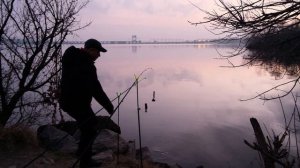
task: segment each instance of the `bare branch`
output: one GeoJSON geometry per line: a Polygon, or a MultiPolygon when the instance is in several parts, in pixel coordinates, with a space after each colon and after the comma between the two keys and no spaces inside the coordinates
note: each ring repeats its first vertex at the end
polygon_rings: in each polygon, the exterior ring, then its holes
{"type": "Polygon", "coordinates": [[[0,27],[0,40],[1,48],[0,53],[1,71],[1,84],[0,82],[1,100],[0,125],[5,125],[11,115],[19,111],[17,109],[23,109],[22,112],[26,111],[23,107],[38,101],[35,100],[38,96],[41,102],[48,98],[37,93],[47,92],[48,88],[59,83],[53,81],[58,79],[57,76],[60,70],[59,59],[61,55],[61,47],[67,36],[88,25],[81,26],[76,18],[80,10],[85,7],[88,1],[72,0],[32,0],[18,1],[18,6],[14,0],[2,0],[0,3],[1,10],[0,27]],[[27,98],[25,103],[22,97],[29,92],[32,97],[27,98]]]}

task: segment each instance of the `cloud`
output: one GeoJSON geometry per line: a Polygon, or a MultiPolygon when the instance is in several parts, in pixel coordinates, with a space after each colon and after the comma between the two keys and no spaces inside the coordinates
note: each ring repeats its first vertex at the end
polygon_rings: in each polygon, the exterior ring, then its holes
{"type": "MultiPolygon", "coordinates": [[[[83,15],[92,16],[98,16],[104,15],[108,18],[115,16],[119,16],[124,14],[126,15],[133,16],[137,18],[149,16],[158,17],[156,16],[162,17],[160,16],[175,18],[173,17],[191,16],[195,11],[199,11],[187,1],[183,0],[171,0],[173,1],[167,0],[132,0],[128,1],[120,0],[107,0],[95,1],[95,0],[90,2],[84,10],[83,15]]],[[[154,24],[156,23],[151,23],[154,24]]]]}
{"type": "Polygon", "coordinates": [[[102,39],[109,40],[128,40],[134,34],[144,40],[149,40],[155,38],[192,39],[198,39],[202,36],[208,36],[208,31],[201,25],[196,27],[189,24],[188,21],[198,22],[202,17],[200,11],[186,0],[125,0],[102,0],[100,1],[92,0],[81,12],[79,17],[83,24],[91,21],[93,23],[88,27],[78,33],[82,40],[87,39],[88,36],[95,36],[102,39]]]}
{"type": "Polygon", "coordinates": [[[171,0],[173,1],[167,0],[132,0],[128,1],[122,0],[103,0],[99,1],[91,1],[89,7],[93,9],[98,12],[117,12],[121,10],[124,10],[132,12],[138,12],[150,14],[163,13],[168,14],[172,13],[173,15],[177,13],[185,14],[189,12],[189,10],[185,8],[187,7],[185,6],[191,6],[187,1],[179,0],[171,0]]]}

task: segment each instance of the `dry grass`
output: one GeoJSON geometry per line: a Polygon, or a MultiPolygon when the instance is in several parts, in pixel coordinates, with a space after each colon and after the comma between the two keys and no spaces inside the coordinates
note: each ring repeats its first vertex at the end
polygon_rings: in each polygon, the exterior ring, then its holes
{"type": "MultiPolygon", "coordinates": [[[[17,126],[19,127],[0,128],[0,158],[1,162],[0,164],[0,168],[6,168],[11,166],[22,167],[34,158],[40,154],[45,150],[39,147],[35,132],[29,128],[21,126],[17,126]]],[[[76,158],[68,154],[58,152],[48,151],[31,165],[30,164],[30,168],[38,168],[42,167],[47,168],[56,168],[71,167],[76,160],[76,158]]],[[[139,160],[133,159],[132,157],[124,155],[120,155],[119,163],[117,165],[116,156],[114,156],[114,160],[110,162],[104,163],[103,168],[139,168],[139,160]]],[[[147,161],[143,161],[143,168],[159,168],[159,166],[147,161]]]]}
{"type": "MultiPolygon", "coordinates": [[[[15,127],[0,128],[0,158],[1,162],[0,164],[0,168],[15,167],[22,167],[41,154],[44,150],[43,148],[39,147],[37,138],[35,132],[31,129],[27,127],[23,126],[13,126],[15,127]]],[[[38,159],[29,166],[31,168],[59,168],[70,167],[75,160],[77,160],[70,155],[64,154],[57,152],[50,151],[38,159]]]]}
{"type": "Polygon", "coordinates": [[[27,149],[30,148],[34,147],[38,147],[38,142],[35,133],[30,128],[22,126],[15,126],[11,127],[5,128],[0,128],[0,149],[1,151],[10,152],[27,149]]]}
{"type": "MultiPolygon", "coordinates": [[[[139,168],[140,161],[127,156],[121,155],[120,156],[119,161],[117,165],[117,161],[116,158],[114,159],[115,160],[109,163],[104,163],[106,164],[102,166],[105,168],[139,168]]],[[[159,166],[157,166],[152,163],[148,161],[143,161],[143,167],[146,168],[159,168],[159,166]]]]}

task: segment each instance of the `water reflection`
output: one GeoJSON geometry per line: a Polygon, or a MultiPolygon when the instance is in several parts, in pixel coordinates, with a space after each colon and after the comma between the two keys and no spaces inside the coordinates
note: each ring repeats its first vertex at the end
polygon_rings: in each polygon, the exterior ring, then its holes
{"type": "MultiPolygon", "coordinates": [[[[285,148],[289,152],[288,157],[296,157],[298,152],[298,158],[299,156],[298,147],[300,143],[299,143],[297,139],[300,134],[296,133],[300,125],[299,120],[294,116],[299,115],[297,108],[298,104],[299,90],[299,85],[298,80],[300,77],[300,64],[299,53],[295,52],[296,53],[290,52],[294,50],[282,50],[278,49],[273,46],[274,50],[266,49],[268,50],[261,49],[257,50],[251,49],[244,57],[244,62],[249,63],[250,66],[256,66],[260,69],[262,69],[267,72],[272,76],[279,82],[271,87],[265,92],[260,97],[269,99],[270,98],[274,100],[267,104],[269,110],[276,114],[283,114],[278,116],[274,118],[274,123],[266,128],[273,131],[274,135],[279,135],[281,137],[284,133],[288,133],[289,138],[286,138],[284,142],[289,146],[293,147],[285,148]],[[285,83],[286,79],[288,79],[289,83],[285,83]],[[275,95],[270,97],[271,94],[275,95]],[[265,97],[263,96],[268,95],[265,97]]],[[[289,45],[288,48],[292,48],[289,45]]],[[[268,135],[272,137],[273,135],[268,135]]]]}
{"type": "MultiPolygon", "coordinates": [[[[155,147],[161,151],[168,151],[168,155],[162,155],[165,156],[161,158],[157,157],[162,161],[166,160],[176,162],[180,161],[183,166],[189,168],[195,167],[195,165],[202,165],[205,167],[210,167],[214,168],[221,167],[255,167],[250,164],[257,163],[258,158],[255,154],[255,152],[248,149],[248,147],[243,144],[243,138],[250,138],[247,131],[250,131],[246,128],[230,127],[209,127],[211,126],[197,130],[182,132],[175,134],[171,134],[169,138],[159,143],[167,144],[161,147],[155,147]]],[[[160,155],[156,153],[155,154],[160,155]]]]}
{"type": "Polygon", "coordinates": [[[288,53],[290,52],[286,52],[278,50],[271,52],[268,49],[267,51],[261,50],[250,50],[248,54],[244,56],[244,59],[248,62],[249,62],[251,66],[255,66],[259,65],[262,68],[268,72],[277,79],[281,79],[285,76],[292,77],[298,77],[300,74],[300,60],[297,56],[293,56],[288,53]]]}
{"type": "MultiPolygon", "coordinates": [[[[277,102],[269,102],[265,103],[257,99],[244,102],[238,101],[243,98],[248,98],[277,84],[273,77],[267,73],[258,74],[255,67],[245,67],[234,69],[220,67],[224,62],[212,58],[219,57],[219,51],[229,49],[221,46],[216,51],[215,46],[173,45],[164,45],[160,46],[144,45],[132,50],[131,46],[123,46],[111,45],[105,46],[108,50],[96,64],[99,71],[99,78],[109,97],[114,98],[117,92],[124,90],[132,84],[135,75],[147,68],[153,68],[144,74],[145,79],[139,84],[140,104],[148,103],[148,112],[141,115],[143,146],[148,146],[154,154],[154,159],[165,162],[176,162],[186,168],[191,168],[201,165],[205,167],[258,167],[257,153],[243,143],[244,138],[253,143],[254,137],[249,118],[255,117],[269,128],[277,127],[279,131],[282,130],[282,114],[281,109],[277,102]],[[154,90],[156,94],[156,101],[152,102],[154,90]]],[[[137,121],[136,92],[132,91],[121,106],[120,121],[123,138],[137,140],[137,121]]],[[[99,109],[97,105],[93,103],[93,109],[99,109]]],[[[116,115],[112,119],[117,120],[116,115]]]]}

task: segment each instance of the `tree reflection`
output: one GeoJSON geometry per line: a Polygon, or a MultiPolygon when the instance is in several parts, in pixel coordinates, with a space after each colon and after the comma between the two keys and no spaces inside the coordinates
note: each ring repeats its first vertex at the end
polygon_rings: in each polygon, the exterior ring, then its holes
{"type": "MultiPolygon", "coordinates": [[[[270,100],[280,98],[290,94],[299,82],[300,78],[300,60],[298,54],[291,50],[287,50],[288,47],[284,49],[280,48],[275,48],[274,46],[270,48],[266,47],[264,51],[262,48],[258,49],[249,49],[247,53],[243,55],[243,60],[244,62],[242,66],[246,65],[253,66],[259,66],[266,71],[277,80],[285,78],[290,80],[279,84],[265,91],[260,93],[253,97],[245,100],[256,99],[254,98],[259,98],[263,100],[270,100]],[[273,91],[281,91],[275,95],[272,95],[273,91]],[[285,87],[287,84],[289,87],[285,87]]],[[[271,44],[267,44],[267,46],[271,44]]]]}
{"type": "Polygon", "coordinates": [[[244,55],[244,60],[248,62],[250,66],[260,66],[260,67],[268,72],[277,79],[280,79],[284,77],[284,76],[288,76],[290,78],[296,78],[300,76],[300,59],[295,56],[290,56],[289,52],[277,50],[274,50],[271,52],[259,50],[251,50],[247,53],[249,54],[244,55]]]}

